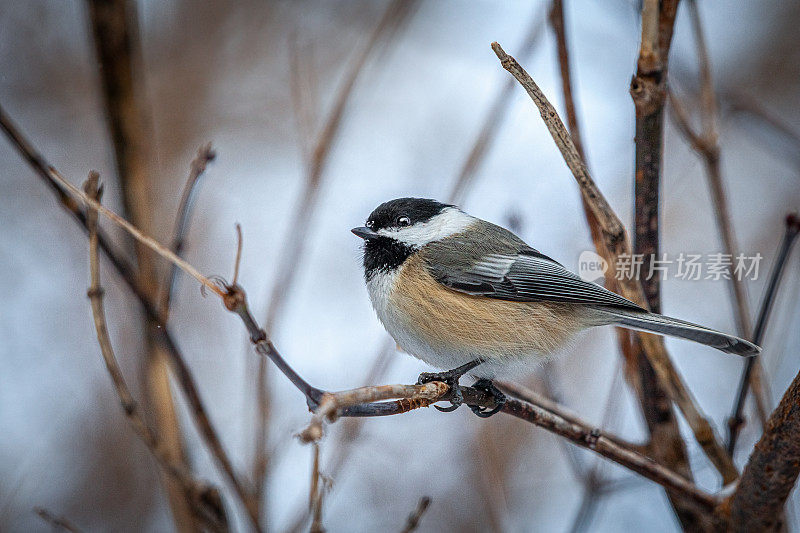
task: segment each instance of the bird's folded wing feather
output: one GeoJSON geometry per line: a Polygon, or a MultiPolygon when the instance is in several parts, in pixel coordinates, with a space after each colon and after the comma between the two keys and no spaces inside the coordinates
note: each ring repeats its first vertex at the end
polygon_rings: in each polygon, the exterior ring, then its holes
{"type": "Polygon", "coordinates": [[[454,290],[468,294],[506,300],[532,302],[556,302],[619,307],[640,310],[644,310],[632,302],[596,284],[584,280],[555,261],[530,247],[515,254],[489,253],[467,263],[467,267],[457,265],[450,261],[439,262],[431,261],[431,255],[442,258],[441,254],[427,254],[426,262],[430,272],[437,281],[454,290]]]}

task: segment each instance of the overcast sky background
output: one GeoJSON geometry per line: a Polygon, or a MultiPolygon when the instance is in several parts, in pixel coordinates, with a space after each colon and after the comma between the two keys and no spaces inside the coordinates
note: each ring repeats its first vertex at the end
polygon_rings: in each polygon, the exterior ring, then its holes
{"type": "MultiPolygon", "coordinates": [[[[280,253],[305,172],[289,79],[289,42],[295,35],[305,52],[316,102],[316,128],[326,115],[349,62],[382,16],[386,2],[220,2],[140,2],[145,83],[156,151],[151,189],[158,238],[166,243],[188,166],[200,144],[211,140],[218,155],[200,184],[185,255],[202,272],[230,277],[235,249],[234,223],[242,223],[245,245],[240,278],[257,317],[263,321],[280,253]]],[[[532,19],[544,16],[545,2],[423,1],[393,39],[372,55],[356,85],[324,175],[317,209],[306,222],[309,238],[288,303],[271,336],[295,370],[322,389],[358,387],[387,336],[371,309],[363,283],[358,239],[349,233],[378,203],[397,196],[446,197],[497,92],[508,78],[488,45],[496,39],[525,66],[559,110],[563,109],[552,32],[545,26],[531,57],[516,54],[532,19]]],[[[127,425],[100,357],[87,302],[87,244],[82,233],[57,206],[51,194],[4,140],[0,142],[0,462],[0,530],[47,530],[31,509],[39,505],[66,516],[85,530],[164,530],[172,522],[153,462],[127,425]]],[[[517,420],[480,420],[464,408],[448,415],[424,408],[408,415],[370,420],[327,499],[324,524],[332,531],[398,530],[421,495],[433,499],[420,531],[560,531],[570,527],[582,493],[558,439],[517,420]]],[[[0,101],[44,155],[77,185],[95,168],[106,183],[105,204],[121,208],[84,3],[80,1],[41,1],[0,3],[0,101]]],[[[472,214],[503,225],[515,220],[525,241],[574,270],[581,251],[592,249],[575,183],[528,96],[517,86],[507,115],[463,207],[472,214]]],[[[634,113],[628,89],[639,45],[639,17],[633,1],[566,1],[578,112],[592,175],[624,222],[632,219],[634,113]]],[[[800,3],[701,2],[717,90],[750,94],[799,132],[800,46],[796,38],[800,3]]],[[[240,323],[212,297],[203,298],[195,281],[181,276],[170,321],[226,447],[240,471],[249,473],[253,452],[254,374],[257,363],[240,323]]],[[[782,216],[800,205],[798,154],[754,122],[730,114],[722,98],[721,140],[724,177],[741,251],[764,255],[759,278],[747,284],[751,308],[755,311],[782,232],[782,216]]],[[[585,333],[549,367],[564,403],[587,420],[635,440],[644,436],[638,408],[618,374],[619,357],[610,328],[585,333]],[[610,417],[603,418],[608,394],[615,398],[610,417]]],[[[663,185],[662,248],[669,255],[720,251],[702,164],[668,124],[663,185]]],[[[270,529],[283,530],[305,507],[311,450],[292,437],[309,419],[301,394],[273,371],[271,445],[278,449],[267,489],[270,529]]],[[[721,431],[730,408],[743,361],[698,345],[668,339],[667,346],[700,405],[721,431]]],[[[678,528],[662,489],[607,463],[601,472],[625,480],[625,487],[603,500],[590,529],[672,531],[678,528]]],[[[800,316],[798,257],[791,259],[764,346],[764,361],[775,403],[797,372],[800,316]]],[[[729,332],[735,328],[724,282],[667,280],[662,288],[665,313],[729,332]]],[[[139,395],[142,348],[137,305],[105,264],[106,303],[113,341],[124,370],[139,395]]],[[[696,88],[696,59],[685,5],[679,14],[671,62],[673,86],[688,94],[696,88]]],[[[225,487],[225,501],[241,513],[185,415],[191,459],[203,477],[225,487]]],[[[428,366],[397,353],[381,382],[411,383],[428,366]]],[[[690,436],[689,445],[699,484],[717,491],[719,480],[690,436]]],[[[758,434],[746,427],[736,461],[743,464],[758,434]]],[[[340,427],[333,425],[322,445],[325,458],[334,452],[340,427]]]]}

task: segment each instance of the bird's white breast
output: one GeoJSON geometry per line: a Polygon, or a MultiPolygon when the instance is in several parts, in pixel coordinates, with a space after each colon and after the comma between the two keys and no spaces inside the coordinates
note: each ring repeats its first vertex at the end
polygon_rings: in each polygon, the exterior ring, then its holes
{"type": "Polygon", "coordinates": [[[483,377],[495,377],[499,370],[520,365],[530,367],[531,360],[542,362],[559,348],[580,328],[573,316],[572,306],[557,304],[514,302],[466,295],[446,288],[433,279],[423,265],[420,256],[412,255],[398,269],[376,272],[366,284],[374,309],[386,329],[404,351],[438,368],[451,369],[480,357],[486,362],[471,373],[483,377]]]}

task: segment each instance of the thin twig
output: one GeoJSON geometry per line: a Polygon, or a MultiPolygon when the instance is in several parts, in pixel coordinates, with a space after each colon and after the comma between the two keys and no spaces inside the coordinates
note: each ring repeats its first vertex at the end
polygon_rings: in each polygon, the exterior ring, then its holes
{"type": "MultiPolygon", "coordinates": [[[[179,201],[170,248],[176,255],[181,256],[185,243],[186,234],[188,230],[192,201],[201,177],[205,171],[208,164],[216,158],[216,154],[212,149],[211,143],[206,143],[199,148],[196,156],[190,164],[190,171],[179,201]]],[[[169,315],[170,301],[175,287],[178,269],[174,264],[170,264],[168,274],[161,288],[160,295],[159,308],[163,316],[165,322],[169,315]]]]}
{"type": "Polygon", "coordinates": [[[419,501],[414,511],[409,515],[404,528],[401,533],[412,533],[418,528],[422,517],[425,513],[430,505],[431,501],[430,497],[424,495],[419,501]]]}
{"type": "Polygon", "coordinates": [[[413,402],[419,402],[419,407],[424,407],[433,403],[443,396],[448,391],[448,387],[440,382],[433,382],[420,385],[394,385],[370,386],[334,393],[325,393],[313,415],[310,424],[298,435],[303,442],[317,442],[323,435],[323,422],[328,421],[334,421],[337,417],[338,412],[344,408],[368,403],[396,399],[404,399],[413,402]]]}
{"type": "Polygon", "coordinates": [[[54,528],[72,533],[79,533],[82,531],[70,521],[63,517],[54,515],[46,509],[41,507],[35,507],[34,512],[43,520],[49,524],[54,528]]]}
{"type": "Polygon", "coordinates": [[[233,272],[232,282],[233,286],[238,284],[238,279],[239,275],[241,258],[242,254],[243,240],[243,236],[241,226],[239,223],[235,223],[235,228],[237,236],[237,244],[236,253],[233,272]]]}
{"type": "MultiPolygon", "coordinates": [[[[631,255],[631,248],[624,227],[592,179],[569,134],[554,108],[527,72],[495,42],[492,47],[502,64],[523,86],[537,106],[543,119],[588,202],[605,238],[608,264],[615,265],[619,256],[623,254],[631,255]]],[[[698,442],[712,462],[720,471],[725,479],[735,479],[737,472],[730,458],[716,437],[712,426],[702,413],[680,375],[672,363],[661,338],[655,335],[638,333],[638,338],[663,387],[684,414],[698,442]]],[[[622,295],[640,305],[647,305],[638,279],[626,279],[619,283],[622,295]]]]}
{"type": "Polygon", "coordinates": [[[134,239],[179,268],[194,278],[204,286],[221,297],[225,297],[225,292],[214,282],[202,274],[190,264],[153,238],[146,235],[132,224],[111,210],[103,206],[87,196],[59,173],[56,169],[51,167],[49,172],[53,180],[71,193],[74,198],[89,208],[94,209],[114,223],[128,232],[134,239]]]}
{"type": "Polygon", "coordinates": [[[325,530],[322,523],[322,512],[324,496],[330,484],[330,480],[321,474],[320,467],[320,447],[318,443],[314,441],[313,446],[313,460],[311,481],[309,499],[309,511],[312,518],[312,522],[310,528],[310,533],[323,533],[325,530]]]}
{"type": "MultiPolygon", "coordinates": [[[[768,323],[771,310],[774,303],[784,268],[790,255],[792,247],[800,231],[800,219],[794,214],[789,214],[785,220],[785,232],[776,257],[760,307],[753,335],[753,341],[759,345],[763,340],[768,323]]],[[[739,384],[733,410],[729,420],[729,429],[728,450],[730,454],[734,452],[739,432],[743,423],[742,413],[750,382],[750,377],[756,361],[759,355],[746,360],[739,384]]]]}

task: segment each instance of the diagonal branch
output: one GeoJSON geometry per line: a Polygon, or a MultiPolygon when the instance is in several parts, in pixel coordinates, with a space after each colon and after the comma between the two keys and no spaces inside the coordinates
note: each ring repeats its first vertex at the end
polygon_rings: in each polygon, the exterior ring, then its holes
{"type": "Polygon", "coordinates": [[[783,508],[800,472],[800,399],[800,372],[795,378],[766,424],[764,433],[752,453],[734,493],[717,507],[717,514],[725,520],[728,528],[738,531],[781,531],[785,529],[783,508]]]}
{"type": "MultiPolygon", "coordinates": [[[[88,291],[97,338],[105,364],[124,412],[132,428],[154,457],[166,476],[170,476],[181,488],[196,517],[203,519],[207,527],[215,531],[228,531],[227,519],[217,489],[197,481],[183,464],[176,459],[157,434],[150,428],[131,393],[117,361],[107,329],[103,299],[104,291],[100,283],[97,224],[97,210],[89,209],[87,215],[90,256],[90,273],[91,283],[88,291]],[[220,506],[214,506],[213,502],[218,502],[220,506]]],[[[102,190],[98,185],[98,174],[91,172],[85,187],[86,194],[99,201],[102,190]]]]}
{"type": "MultiPolygon", "coordinates": [[[[795,214],[789,214],[785,220],[785,232],[776,257],[762,301],[752,339],[758,343],[762,342],[767,326],[772,306],[775,300],[779,284],[793,245],[800,231],[800,220],[795,214]]],[[[739,432],[744,421],[742,415],[745,401],[749,387],[752,383],[751,376],[760,355],[747,359],[739,384],[732,414],[729,419],[729,430],[728,449],[730,454],[734,452],[739,432]]]]}
{"type": "MultiPolygon", "coordinates": [[[[617,338],[627,369],[626,376],[639,401],[650,436],[650,452],[656,460],[688,478],[692,477],[686,447],[682,437],[672,404],[667,400],[665,391],[656,378],[652,367],[638,349],[635,354],[629,332],[617,327],[617,338]]],[[[555,34],[567,122],[576,150],[584,162],[588,164],[581,139],[576,107],[573,95],[569,52],[567,44],[566,28],[563,1],[553,0],[550,19],[555,34]]],[[[574,524],[578,527],[584,520],[588,520],[596,507],[595,495],[599,494],[596,469],[592,469],[587,487],[584,491],[584,498],[574,524]]],[[[581,200],[595,249],[602,255],[607,256],[605,243],[597,221],[586,198],[582,195],[581,200]]],[[[679,512],[682,522],[696,521],[697,510],[678,498],[673,497],[669,500],[679,512]]],[[[620,289],[612,268],[605,271],[605,287],[615,292],[620,289]]],[[[646,27],[653,15],[648,12],[644,18],[643,35],[648,35],[643,44],[646,53],[652,39],[652,28],[646,27]]]]}
{"type": "MultiPolygon", "coordinates": [[[[556,111],[530,76],[514,59],[503,51],[499,44],[493,42],[492,47],[503,65],[523,86],[537,106],[547,127],[579,185],[597,220],[606,244],[604,251],[609,265],[615,265],[619,256],[624,254],[631,255],[631,248],[624,227],[592,179],[569,134],[556,111]]],[[[671,399],[678,405],[692,429],[696,439],[712,462],[723,474],[723,479],[735,479],[737,474],[730,458],[716,438],[713,428],[697,406],[696,402],[669,358],[661,338],[651,334],[637,333],[638,339],[659,380],[671,399]]],[[[623,296],[640,305],[646,306],[645,295],[637,279],[623,279],[618,285],[623,296]]]]}
{"type": "MultiPolygon", "coordinates": [[[[193,420],[216,462],[223,471],[246,509],[251,510],[253,506],[238,479],[216,431],[211,423],[193,377],[166,324],[162,323],[155,303],[137,276],[134,269],[112,243],[105,233],[98,227],[97,236],[99,249],[103,251],[125,283],[133,293],[142,306],[148,319],[158,326],[156,330],[159,342],[163,343],[178,384],[188,402],[193,420]]],[[[76,193],[82,198],[83,193],[74,187],[66,187],[65,182],[27,140],[0,106],[0,127],[22,157],[56,195],[60,204],[85,231],[88,227],[86,215],[79,202],[71,195],[76,193]]],[[[132,236],[141,235],[143,244],[161,249],[185,272],[200,274],[184,261],[149,237],[145,238],[138,230],[126,223],[123,229],[130,228],[135,231],[132,236]]],[[[106,209],[86,197],[85,202],[102,213],[106,209]]],[[[201,275],[203,285],[213,283],[201,275]]],[[[253,521],[254,528],[259,530],[257,522],[253,521]]]]}

